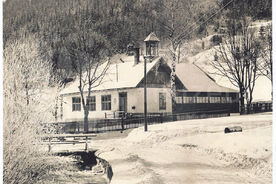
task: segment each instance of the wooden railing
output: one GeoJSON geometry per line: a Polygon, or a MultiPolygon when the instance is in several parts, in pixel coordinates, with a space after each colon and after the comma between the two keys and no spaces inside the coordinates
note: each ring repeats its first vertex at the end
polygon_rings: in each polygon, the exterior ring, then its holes
{"type": "Polygon", "coordinates": [[[272,112],[273,108],[272,110],[273,107],[271,102],[255,102],[250,105],[245,105],[245,113],[250,114],[254,113],[267,112],[272,112]]]}
{"type": "Polygon", "coordinates": [[[74,144],[72,145],[79,144],[85,144],[84,151],[87,151],[88,149],[88,141],[93,139],[92,138],[92,137],[96,137],[96,134],[56,134],[48,135],[50,134],[46,134],[42,136],[41,135],[41,139],[46,142],[48,142],[48,149],[49,153],[51,151],[52,145],[57,144],[74,144]],[[69,138],[73,138],[73,140],[68,140],[69,138]]]}

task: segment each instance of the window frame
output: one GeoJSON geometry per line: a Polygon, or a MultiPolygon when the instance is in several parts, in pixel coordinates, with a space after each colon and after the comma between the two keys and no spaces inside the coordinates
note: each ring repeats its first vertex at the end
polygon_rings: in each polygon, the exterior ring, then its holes
{"type": "Polygon", "coordinates": [[[92,96],[88,97],[87,95],[86,100],[86,102],[88,110],[89,111],[96,111],[96,96],[92,96]],[[92,101],[89,101],[90,100],[92,101]]]}
{"type": "Polygon", "coordinates": [[[199,103],[204,103],[204,98],[201,96],[197,96],[196,98],[196,102],[199,103]]]}
{"type": "Polygon", "coordinates": [[[210,96],[209,99],[209,103],[215,103],[215,97],[214,96],[210,96]]]}
{"type": "Polygon", "coordinates": [[[208,96],[204,96],[203,98],[204,102],[205,103],[209,103],[208,96]]]}
{"type": "Polygon", "coordinates": [[[223,96],[221,98],[221,103],[225,104],[226,102],[227,104],[227,97],[223,96]]]}
{"type": "Polygon", "coordinates": [[[175,100],[176,102],[176,104],[183,104],[183,97],[181,96],[176,96],[175,100]]]}
{"type": "Polygon", "coordinates": [[[233,103],[233,100],[231,96],[229,96],[225,99],[227,99],[227,103],[233,103]]]}
{"type": "Polygon", "coordinates": [[[81,111],[81,98],[79,97],[72,97],[72,112],[79,111],[81,111]],[[73,100],[75,100],[78,99],[78,101],[77,102],[73,100]]]}
{"type": "Polygon", "coordinates": [[[221,98],[222,97],[218,96],[216,98],[216,103],[221,103],[221,98]]]}
{"type": "Polygon", "coordinates": [[[166,93],[164,93],[160,92],[159,95],[159,110],[166,110],[166,93]]]}
{"type": "Polygon", "coordinates": [[[102,111],[106,111],[111,110],[111,95],[110,94],[108,95],[101,95],[101,109],[102,111]]]}

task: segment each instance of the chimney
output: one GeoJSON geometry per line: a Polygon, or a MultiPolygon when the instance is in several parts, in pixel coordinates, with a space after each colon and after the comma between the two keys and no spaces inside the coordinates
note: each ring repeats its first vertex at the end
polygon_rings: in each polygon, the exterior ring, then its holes
{"type": "Polygon", "coordinates": [[[141,49],[137,48],[133,48],[134,58],[134,64],[139,64],[140,60],[138,59],[140,59],[139,50],[141,49]]]}
{"type": "Polygon", "coordinates": [[[127,46],[127,54],[128,56],[132,56],[133,55],[133,51],[134,47],[133,43],[129,43],[127,46]]]}

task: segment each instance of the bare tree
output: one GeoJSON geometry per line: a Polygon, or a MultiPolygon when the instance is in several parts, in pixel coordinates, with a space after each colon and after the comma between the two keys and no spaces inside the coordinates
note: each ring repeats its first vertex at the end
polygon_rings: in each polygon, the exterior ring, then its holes
{"type": "Polygon", "coordinates": [[[259,41],[255,38],[255,30],[250,27],[249,21],[245,18],[239,21],[232,19],[229,25],[228,30],[224,43],[220,44],[219,48],[217,49],[218,55],[218,61],[213,61],[211,64],[216,70],[215,74],[225,77],[235,86],[239,89],[240,95],[240,99],[241,113],[245,112],[244,106],[246,97],[248,107],[251,105],[253,98],[252,94],[255,86],[255,82],[258,76],[257,74],[258,66],[258,59],[259,55],[260,45],[259,41]]]}
{"type": "Polygon", "coordinates": [[[171,93],[173,106],[172,104],[173,110],[174,110],[176,104],[175,100],[176,94],[176,84],[175,86],[176,75],[175,71],[176,66],[176,62],[180,61],[181,50],[181,46],[184,41],[190,38],[192,34],[191,30],[192,28],[191,24],[194,23],[196,13],[194,12],[196,3],[192,1],[186,0],[188,1],[178,0],[171,0],[169,1],[164,1],[161,3],[160,12],[157,12],[156,15],[157,22],[160,24],[164,31],[164,34],[169,41],[169,48],[170,54],[172,58],[171,84],[171,93]]]}
{"type": "Polygon", "coordinates": [[[32,37],[21,40],[7,42],[3,55],[4,57],[3,69],[4,75],[3,87],[4,107],[4,126],[3,124],[4,132],[4,172],[4,183],[34,183],[41,178],[48,168],[48,162],[44,160],[48,155],[40,149],[40,136],[43,132],[43,123],[51,120],[52,116],[51,112],[54,108],[54,98],[52,93],[55,88],[49,90],[48,84],[49,84],[51,66],[48,61],[39,50],[39,42],[32,37]]]}
{"type": "Polygon", "coordinates": [[[73,67],[78,76],[77,80],[79,81],[79,91],[81,96],[81,100],[84,112],[84,131],[88,133],[88,125],[89,105],[90,101],[89,100],[91,96],[91,90],[101,84],[106,72],[108,69],[110,63],[109,54],[109,46],[108,42],[105,37],[93,31],[89,30],[81,29],[77,33],[70,36],[70,40],[68,40],[66,44],[66,48],[73,62],[73,67]]]}
{"type": "MultiPolygon", "coordinates": [[[[261,51],[260,53],[261,61],[259,69],[260,74],[267,77],[271,82],[272,90],[273,88],[273,70],[272,51],[272,24],[270,24],[264,27],[261,27],[260,34],[261,34],[260,37],[262,45],[261,51]],[[263,29],[265,30],[262,30],[263,29]]],[[[271,93],[272,95],[273,91],[273,89],[271,93]]]]}

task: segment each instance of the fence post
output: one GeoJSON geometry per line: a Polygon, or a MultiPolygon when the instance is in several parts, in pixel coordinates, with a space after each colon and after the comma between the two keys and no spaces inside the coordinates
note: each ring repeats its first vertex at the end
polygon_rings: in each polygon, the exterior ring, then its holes
{"type": "Polygon", "coordinates": [[[124,119],[122,115],[121,120],[121,128],[122,126],[121,134],[124,130],[124,119]]]}
{"type": "Polygon", "coordinates": [[[160,113],[160,122],[163,123],[163,115],[164,114],[160,113]]]}
{"type": "Polygon", "coordinates": [[[85,139],[86,139],[85,146],[85,150],[87,153],[88,149],[88,145],[87,140],[88,142],[88,136],[86,136],[85,139]]]}

